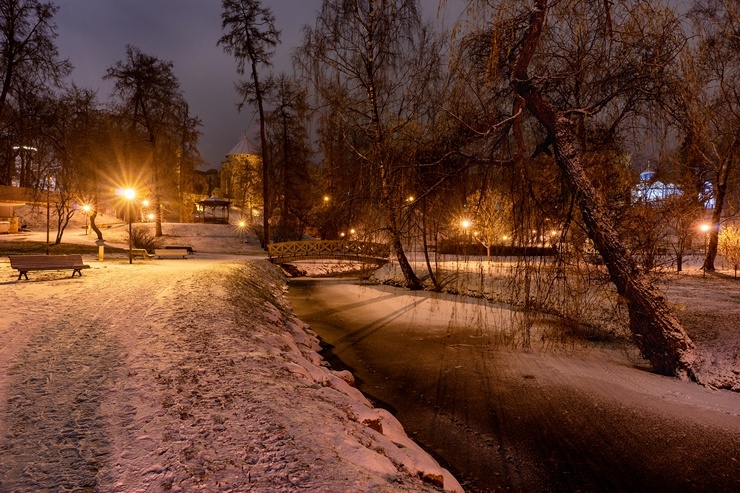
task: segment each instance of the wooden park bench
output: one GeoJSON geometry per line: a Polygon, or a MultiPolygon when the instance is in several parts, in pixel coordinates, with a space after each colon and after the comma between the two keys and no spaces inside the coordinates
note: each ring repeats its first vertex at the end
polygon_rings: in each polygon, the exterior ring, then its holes
{"type": "Polygon", "coordinates": [[[78,254],[71,255],[9,255],[11,268],[19,270],[18,281],[23,275],[28,280],[27,272],[31,271],[54,270],[72,270],[72,277],[77,273],[81,276],[81,270],[91,267],[83,263],[82,256],[78,254]]]}
{"type": "Polygon", "coordinates": [[[131,249],[131,255],[134,256],[140,256],[145,259],[149,259],[150,257],[146,249],[138,249],[135,248],[131,249]]]}
{"type": "Polygon", "coordinates": [[[172,248],[163,248],[161,249],[155,249],[155,256],[158,258],[186,258],[188,255],[188,250],[185,248],[178,248],[180,249],[172,248]]]}

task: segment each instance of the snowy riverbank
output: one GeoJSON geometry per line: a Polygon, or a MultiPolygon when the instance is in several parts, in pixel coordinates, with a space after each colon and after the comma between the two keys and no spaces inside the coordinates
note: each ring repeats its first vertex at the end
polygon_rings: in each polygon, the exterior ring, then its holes
{"type": "MultiPolygon", "coordinates": [[[[540,302],[544,311],[564,316],[565,320],[578,321],[581,334],[590,338],[624,340],[629,339],[627,310],[601,268],[592,266],[590,271],[583,276],[591,283],[583,282],[576,276],[551,280],[537,273],[530,276],[530,293],[524,293],[521,269],[513,262],[450,259],[436,263],[440,270],[439,282],[444,292],[488,299],[492,301],[521,306],[526,295],[540,302]],[[517,286],[514,281],[517,275],[521,278],[517,286]]],[[[740,280],[733,278],[730,270],[705,275],[700,269],[700,259],[689,259],[682,273],[667,271],[657,273],[655,281],[665,294],[670,306],[695,344],[700,378],[705,386],[740,392],[740,280]]],[[[370,281],[383,284],[402,285],[403,276],[397,263],[390,263],[374,273],[370,281]]],[[[423,276],[427,267],[419,260],[413,264],[416,272],[423,276]]],[[[427,278],[424,284],[431,289],[431,281],[427,278]]]]}

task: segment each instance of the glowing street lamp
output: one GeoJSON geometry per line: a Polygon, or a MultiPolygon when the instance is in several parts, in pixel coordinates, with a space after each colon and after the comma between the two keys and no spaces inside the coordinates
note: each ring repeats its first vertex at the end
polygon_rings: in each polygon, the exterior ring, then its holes
{"type": "Polygon", "coordinates": [[[464,255],[467,263],[468,251],[468,244],[470,239],[469,236],[469,229],[471,226],[471,222],[467,219],[463,219],[460,224],[463,229],[464,233],[464,255]]]}
{"type": "Polygon", "coordinates": [[[237,224],[238,231],[239,231],[240,240],[243,244],[245,242],[244,237],[247,225],[247,221],[243,219],[240,219],[237,224]]]}
{"type": "Polygon", "coordinates": [[[127,205],[129,232],[129,263],[132,264],[132,203],[136,195],[136,190],[128,188],[130,189],[124,189],[123,194],[124,197],[127,201],[127,205]]]}
{"type": "Polygon", "coordinates": [[[706,267],[707,263],[706,260],[707,254],[708,232],[710,228],[709,224],[704,223],[700,226],[700,230],[704,233],[704,256],[702,266],[703,276],[707,275],[706,274],[706,267]]]}
{"type": "Polygon", "coordinates": [[[91,208],[92,207],[88,204],[83,204],[82,208],[85,214],[86,223],[85,226],[85,235],[88,235],[89,231],[89,215],[91,208]]]}

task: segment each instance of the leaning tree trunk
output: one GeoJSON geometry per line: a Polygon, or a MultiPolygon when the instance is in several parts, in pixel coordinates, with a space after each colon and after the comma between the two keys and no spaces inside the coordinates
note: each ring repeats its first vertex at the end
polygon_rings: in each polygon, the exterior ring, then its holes
{"type": "Polygon", "coordinates": [[[528,67],[536,50],[543,26],[548,5],[547,0],[536,0],[530,16],[528,28],[520,42],[510,78],[511,85],[524,101],[527,108],[548,131],[549,139],[554,145],[556,163],[562,171],[579,207],[589,236],[603,259],[618,293],[628,301],[630,328],[635,344],[657,372],[682,378],[696,380],[694,369],[693,343],[670,311],[663,296],[638,270],[632,258],[627,254],[604,204],[585,172],[581,162],[571,121],[562,113],[557,111],[550,102],[545,100],[528,74],[528,67]]]}
{"type": "Polygon", "coordinates": [[[99,241],[103,241],[104,240],[102,231],[101,231],[97,225],[96,226],[95,220],[98,214],[98,212],[95,208],[90,216],[89,220],[91,229],[94,231],[99,241]]]}
{"type": "Polygon", "coordinates": [[[390,193],[387,181],[385,181],[385,173],[383,170],[383,185],[384,201],[388,216],[388,228],[391,238],[391,249],[395,254],[405,279],[405,284],[408,289],[418,290],[423,287],[421,282],[415,273],[405,253],[402,242],[401,234],[398,227],[398,209],[393,207],[391,202],[390,193]]]}
{"type": "Polygon", "coordinates": [[[643,355],[659,373],[676,376],[680,378],[696,380],[694,370],[693,343],[676,318],[672,315],[662,294],[641,274],[623,246],[606,208],[586,174],[580,162],[570,121],[565,116],[559,116],[556,121],[554,140],[556,162],[565,175],[568,185],[575,194],[588,234],[603,259],[619,295],[627,299],[629,312],[630,328],[634,341],[643,355]]]}

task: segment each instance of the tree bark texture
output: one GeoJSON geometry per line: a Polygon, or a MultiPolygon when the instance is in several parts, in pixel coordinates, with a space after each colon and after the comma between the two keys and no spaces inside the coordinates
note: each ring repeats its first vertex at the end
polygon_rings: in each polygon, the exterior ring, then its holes
{"type": "Polygon", "coordinates": [[[624,247],[604,203],[586,174],[581,162],[571,121],[548,101],[544,99],[527,74],[529,64],[537,48],[538,41],[543,27],[548,4],[547,0],[536,0],[530,15],[529,26],[521,41],[510,79],[512,87],[525,102],[527,108],[547,130],[554,144],[555,162],[562,171],[578,205],[589,236],[602,257],[618,293],[628,301],[630,328],[635,344],[657,372],[695,381],[693,344],[676,318],[672,315],[663,296],[638,269],[624,247]]]}

